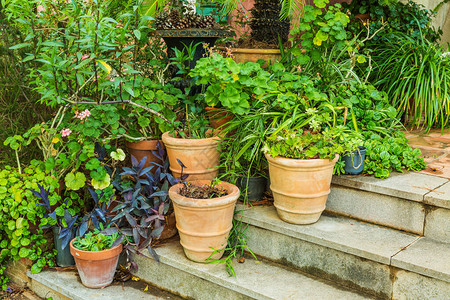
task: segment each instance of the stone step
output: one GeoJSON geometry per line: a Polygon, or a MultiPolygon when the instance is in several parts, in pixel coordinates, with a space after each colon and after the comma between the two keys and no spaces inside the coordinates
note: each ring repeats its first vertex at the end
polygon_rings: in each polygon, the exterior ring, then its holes
{"type": "Polygon", "coordinates": [[[432,239],[335,215],[323,215],[316,224],[300,225],[289,224],[279,219],[274,206],[259,206],[243,210],[243,206],[239,205],[240,212],[236,215],[236,219],[241,219],[248,226],[245,232],[249,248],[255,254],[311,274],[322,277],[353,289],[361,291],[383,299],[447,299],[450,294],[450,244],[438,242],[432,239]]]}
{"type": "Polygon", "coordinates": [[[407,173],[392,173],[388,179],[378,179],[371,176],[333,176],[331,192],[328,197],[326,211],[389,227],[424,236],[443,242],[450,243],[450,180],[445,178],[412,172],[407,173]]]}
{"type": "Polygon", "coordinates": [[[147,285],[143,282],[133,282],[129,281],[124,284],[114,282],[113,284],[105,288],[99,289],[90,289],[83,286],[75,271],[64,271],[48,270],[37,274],[33,274],[27,270],[27,274],[30,279],[30,288],[35,294],[44,299],[61,300],[116,300],[131,299],[135,300],[144,299],[152,299],[156,300],[169,299],[182,299],[177,296],[172,295],[164,291],[159,290],[153,286],[148,286],[147,291],[143,291],[147,285]]]}
{"type": "Polygon", "coordinates": [[[364,296],[330,284],[322,280],[305,275],[291,269],[263,259],[259,260],[247,258],[244,263],[234,263],[235,277],[228,275],[224,264],[210,264],[196,263],[187,259],[178,240],[173,240],[156,249],[161,263],[158,263],[150,257],[146,250],[143,256],[134,256],[139,268],[135,275],[161,288],[184,297],[195,299],[219,300],[228,299],[323,299],[371,299],[364,296]]]}

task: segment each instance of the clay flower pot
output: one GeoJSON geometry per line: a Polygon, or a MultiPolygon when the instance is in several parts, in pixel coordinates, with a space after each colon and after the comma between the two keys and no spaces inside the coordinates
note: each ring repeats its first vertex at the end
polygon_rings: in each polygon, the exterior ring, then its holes
{"type": "Polygon", "coordinates": [[[218,149],[219,137],[199,139],[174,138],[167,132],[163,134],[162,139],[165,145],[170,164],[170,168],[175,178],[179,177],[181,173],[181,167],[177,161],[178,158],[186,167],[183,171],[183,174],[189,174],[188,180],[211,180],[217,177],[220,153],[218,149]]]}
{"type": "Polygon", "coordinates": [[[269,164],[270,185],[274,198],[274,205],[280,218],[288,223],[299,224],[311,224],[317,222],[325,208],[326,201],[330,190],[333,168],[339,157],[338,153],[333,160],[325,159],[294,159],[279,157],[275,157],[265,154],[269,164]]]}
{"type": "MultiPolygon", "coordinates": [[[[240,194],[239,189],[234,185],[224,182],[217,183],[228,191],[228,195],[222,197],[209,199],[198,199],[183,197],[178,193],[184,184],[179,184],[172,186],[169,190],[169,197],[173,202],[175,213],[177,226],[180,237],[180,242],[187,257],[192,260],[198,262],[205,262],[210,256],[213,259],[218,259],[222,257],[224,250],[211,255],[214,250],[225,249],[229,233],[232,227],[232,221],[236,202],[240,194]]],[[[209,184],[210,180],[199,180],[191,183],[198,185],[209,184]]]]}
{"type": "Polygon", "coordinates": [[[158,141],[159,141],[162,147],[164,148],[162,141],[154,140],[143,140],[145,141],[134,142],[130,142],[126,141],[125,144],[127,148],[129,153],[133,156],[140,162],[146,155],[147,159],[145,165],[144,163],[144,168],[155,165],[152,163],[156,163],[160,164],[161,160],[155,156],[152,152],[157,150],[157,145],[158,141]]]}
{"type": "Polygon", "coordinates": [[[119,256],[122,251],[122,243],[113,248],[101,251],[85,251],[77,249],[73,246],[73,239],[70,243],[70,251],[74,258],[83,285],[90,288],[104,288],[112,283],[118,262],[119,256]]]}
{"type": "MultiPolygon", "coordinates": [[[[280,49],[262,49],[240,48],[231,48],[231,53],[233,60],[237,63],[244,63],[248,61],[255,62],[260,59],[261,59],[267,62],[270,60],[272,63],[280,61],[282,57],[280,49]]],[[[218,47],[219,51],[226,52],[227,49],[223,47],[218,47]]]]}
{"type": "Polygon", "coordinates": [[[219,129],[220,130],[225,128],[224,124],[228,123],[233,117],[233,115],[230,111],[218,109],[213,107],[206,107],[205,110],[210,122],[211,127],[215,129],[219,129]]]}

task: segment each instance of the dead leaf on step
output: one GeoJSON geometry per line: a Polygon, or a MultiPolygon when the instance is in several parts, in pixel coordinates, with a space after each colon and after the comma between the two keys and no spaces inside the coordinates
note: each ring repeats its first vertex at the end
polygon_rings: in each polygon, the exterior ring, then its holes
{"type": "Polygon", "coordinates": [[[140,278],[135,276],[132,276],[132,280],[135,281],[140,281],[140,278]]]}
{"type": "Polygon", "coordinates": [[[245,257],[241,257],[238,261],[238,263],[244,263],[245,261],[245,257]]]}
{"type": "Polygon", "coordinates": [[[147,284],[146,287],[145,286],[144,291],[148,291],[149,288],[147,284]]]}

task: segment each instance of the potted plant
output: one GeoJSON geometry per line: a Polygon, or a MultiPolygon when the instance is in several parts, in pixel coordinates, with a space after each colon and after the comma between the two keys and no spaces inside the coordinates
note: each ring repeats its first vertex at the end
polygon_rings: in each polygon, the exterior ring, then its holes
{"type": "Polygon", "coordinates": [[[315,223],[320,217],[325,207],[327,197],[330,192],[331,180],[334,166],[338,159],[340,153],[352,150],[346,146],[343,140],[344,127],[338,127],[315,132],[300,130],[284,130],[268,137],[264,147],[264,151],[269,164],[269,171],[272,191],[274,196],[274,204],[281,219],[289,223],[298,224],[308,224],[315,223]]]}
{"type": "Polygon", "coordinates": [[[77,237],[70,242],[70,253],[74,256],[78,272],[82,282],[86,287],[93,288],[102,288],[111,284],[114,278],[115,271],[118,263],[119,256],[122,251],[122,239],[118,233],[114,233],[110,235],[103,234],[97,231],[87,233],[84,237],[77,237]]]}
{"type": "Polygon", "coordinates": [[[232,225],[235,205],[240,194],[239,190],[236,186],[226,182],[203,180],[197,181],[185,182],[174,185],[169,190],[169,197],[173,201],[177,225],[180,235],[180,242],[187,257],[192,260],[198,262],[205,262],[209,259],[217,259],[221,258],[224,252],[232,225]]]}

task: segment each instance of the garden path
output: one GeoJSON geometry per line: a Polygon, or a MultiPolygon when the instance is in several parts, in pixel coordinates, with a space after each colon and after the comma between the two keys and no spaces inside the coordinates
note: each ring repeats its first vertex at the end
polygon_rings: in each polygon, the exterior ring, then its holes
{"type": "Polygon", "coordinates": [[[422,155],[427,163],[427,168],[419,173],[430,174],[450,179],[450,128],[444,130],[442,135],[440,129],[432,129],[427,133],[422,130],[414,130],[405,132],[406,136],[409,140],[409,145],[414,148],[418,148],[422,151],[422,155]]]}

